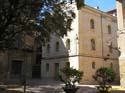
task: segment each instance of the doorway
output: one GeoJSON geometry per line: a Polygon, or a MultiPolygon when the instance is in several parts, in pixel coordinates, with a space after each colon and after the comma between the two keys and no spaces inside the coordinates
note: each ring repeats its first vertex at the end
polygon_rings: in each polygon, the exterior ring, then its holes
{"type": "Polygon", "coordinates": [[[36,64],[32,66],[32,78],[41,78],[41,66],[42,65],[36,64]]]}
{"type": "Polygon", "coordinates": [[[11,65],[11,75],[15,78],[21,77],[22,73],[22,62],[24,61],[16,60],[12,60],[11,65]]]}
{"type": "Polygon", "coordinates": [[[54,71],[55,79],[58,79],[59,69],[59,63],[55,63],[55,70],[54,71]]]}

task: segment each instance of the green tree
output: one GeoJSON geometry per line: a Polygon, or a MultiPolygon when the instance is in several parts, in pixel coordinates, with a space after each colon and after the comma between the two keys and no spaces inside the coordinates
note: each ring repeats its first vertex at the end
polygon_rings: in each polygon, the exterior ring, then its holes
{"type": "Polygon", "coordinates": [[[115,76],[116,76],[113,70],[109,68],[103,67],[98,69],[93,77],[100,85],[104,86],[109,83],[111,83],[115,80],[115,76]]]}
{"type": "MultiPolygon", "coordinates": [[[[48,38],[50,34],[51,33],[55,32],[61,36],[62,36],[67,33],[67,31],[71,30],[70,26],[73,19],[75,17],[73,11],[71,10],[65,11],[63,7],[65,7],[66,3],[65,0],[0,0],[0,39],[0,47],[3,48],[7,48],[11,46],[13,41],[19,36],[23,36],[26,34],[30,34],[30,35],[35,33],[35,36],[44,42],[45,38],[48,38]],[[37,32],[37,36],[36,34],[37,32]],[[63,2],[60,2],[61,1],[63,2]]],[[[84,4],[83,0],[75,0],[77,4],[78,9],[84,4]]],[[[73,1],[74,0],[69,1],[72,3],[73,1]]],[[[68,5],[67,7],[69,7],[68,5]]]]}
{"type": "Polygon", "coordinates": [[[67,62],[65,67],[62,69],[61,68],[61,72],[59,74],[59,78],[65,85],[63,88],[66,93],[76,93],[76,92],[78,88],[79,87],[76,87],[75,83],[78,82],[80,82],[81,78],[82,80],[83,72],[75,69],[71,67],[70,68],[70,64],[71,63],[67,62]]]}
{"type": "Polygon", "coordinates": [[[110,68],[104,67],[97,69],[97,71],[96,71],[94,76],[93,77],[99,84],[101,86],[97,87],[100,92],[104,92],[107,93],[110,87],[111,89],[111,86],[106,86],[106,85],[111,83],[114,82],[116,75],[114,71],[110,68]]]}

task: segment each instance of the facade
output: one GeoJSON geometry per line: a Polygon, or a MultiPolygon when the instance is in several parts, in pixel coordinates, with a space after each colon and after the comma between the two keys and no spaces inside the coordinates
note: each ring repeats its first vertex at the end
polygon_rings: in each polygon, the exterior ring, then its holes
{"type": "Polygon", "coordinates": [[[3,70],[4,74],[5,72],[4,76],[2,76],[2,72],[0,72],[2,77],[0,78],[2,79],[7,77],[6,81],[9,82],[16,82],[21,83],[24,77],[25,78],[29,78],[27,79],[36,78],[40,78],[41,76],[41,66],[40,68],[41,60],[41,48],[40,48],[35,44],[34,37],[27,35],[22,39],[25,41],[23,41],[19,39],[17,39],[17,40],[13,46],[13,48],[6,50],[1,50],[0,53],[0,59],[1,67],[5,67],[2,69],[0,67],[0,70],[3,70]]]}
{"type": "Polygon", "coordinates": [[[116,73],[117,77],[116,78],[116,83],[119,83],[119,74],[118,51],[114,48],[117,48],[117,22],[116,17],[112,16],[97,9],[87,6],[85,6],[79,10],[78,11],[76,7],[74,7],[74,12],[76,13],[76,17],[73,21],[72,26],[72,31],[68,32],[67,36],[61,37],[57,36],[59,35],[53,34],[52,33],[51,38],[49,42],[45,44],[42,48],[35,43],[34,38],[30,36],[26,36],[25,39],[26,44],[25,44],[23,49],[18,46],[17,47],[19,48],[0,52],[0,62],[3,62],[6,67],[8,71],[7,72],[8,79],[18,78],[18,79],[23,77],[30,78],[52,79],[58,79],[58,74],[59,70],[65,67],[66,62],[70,62],[70,66],[84,72],[83,79],[82,77],[81,83],[84,84],[96,84],[96,83],[93,78],[92,78],[96,70],[101,67],[109,67],[113,69],[116,73]]]}
{"type": "Polygon", "coordinates": [[[109,67],[113,69],[116,72],[117,76],[116,82],[119,83],[119,70],[118,55],[118,51],[113,48],[117,48],[117,22],[116,17],[114,17],[91,7],[87,6],[86,6],[79,10],[78,11],[75,7],[74,9],[76,16],[72,24],[72,31],[68,32],[68,35],[61,38],[57,36],[54,33],[51,37],[50,42],[43,47],[43,59],[41,63],[41,77],[44,78],[56,78],[58,71],[64,67],[66,62],[70,62],[70,66],[84,72],[83,78],[80,83],[87,84],[96,84],[96,83],[92,77],[97,69],[101,67],[109,67]]]}
{"type": "Polygon", "coordinates": [[[118,33],[119,37],[118,40],[118,44],[120,48],[121,54],[119,58],[120,73],[120,83],[122,87],[125,87],[125,67],[124,69],[125,65],[125,46],[124,48],[125,44],[124,42],[125,40],[125,1],[123,0],[116,0],[117,4],[117,12],[118,26],[118,33]]]}

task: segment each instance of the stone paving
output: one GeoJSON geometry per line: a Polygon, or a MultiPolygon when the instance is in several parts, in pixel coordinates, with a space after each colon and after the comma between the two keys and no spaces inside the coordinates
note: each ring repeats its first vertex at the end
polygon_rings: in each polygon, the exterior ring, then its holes
{"type": "MultiPolygon", "coordinates": [[[[65,93],[62,89],[63,84],[59,82],[47,81],[49,80],[45,81],[45,80],[41,82],[41,81],[34,80],[34,81],[27,83],[26,93],[65,93]]],[[[79,93],[99,93],[96,89],[95,87],[97,86],[94,85],[79,85],[80,89],[76,92],[79,93]]],[[[9,88],[8,86],[7,90],[0,91],[0,93],[23,93],[23,86],[17,86],[9,85],[9,88]]],[[[108,93],[125,93],[125,91],[118,91],[114,90],[116,91],[111,91],[108,93]]]]}
{"type": "MultiPolygon", "coordinates": [[[[61,89],[62,85],[57,85],[59,86],[55,85],[39,85],[37,86],[27,86],[27,88],[26,93],[66,93],[61,89]]],[[[79,93],[100,93],[93,87],[95,86],[91,87],[90,85],[85,85],[87,86],[80,86],[80,89],[76,92],[79,93]]],[[[13,90],[17,91],[21,91],[19,92],[13,92],[16,93],[23,93],[23,87],[19,87],[17,88],[11,88],[7,89],[13,91],[11,90],[15,91],[13,90]]],[[[125,93],[125,91],[111,91],[108,93],[125,93]]],[[[1,93],[7,93],[5,92],[0,92],[1,93]]],[[[14,93],[12,92],[6,92],[9,93],[14,93]]]]}
{"type": "MultiPolygon", "coordinates": [[[[61,88],[60,86],[56,86],[46,85],[42,85],[40,86],[28,86],[26,92],[27,93],[65,93],[61,88]]],[[[88,86],[84,86],[80,87],[80,89],[76,92],[79,93],[99,93],[96,89],[88,86]]],[[[18,87],[16,88],[9,88],[6,90],[0,91],[0,93],[23,93],[23,87],[18,87]]],[[[111,91],[108,93],[125,93],[125,91],[111,91]]]]}
{"type": "MultiPolygon", "coordinates": [[[[61,89],[60,85],[58,86],[44,85],[40,85],[42,86],[27,86],[27,88],[26,93],[66,93],[61,89]]],[[[17,93],[23,93],[23,87],[18,87],[16,88],[8,88],[6,92],[4,91],[0,91],[0,93],[14,93],[12,92],[17,93]]],[[[95,89],[91,89],[90,87],[80,87],[80,88],[77,93],[97,93],[95,89]]]]}

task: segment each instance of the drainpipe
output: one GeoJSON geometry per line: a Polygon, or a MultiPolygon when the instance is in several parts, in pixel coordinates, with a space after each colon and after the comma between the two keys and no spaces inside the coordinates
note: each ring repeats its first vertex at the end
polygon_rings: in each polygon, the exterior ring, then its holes
{"type": "MultiPolygon", "coordinates": [[[[102,20],[102,13],[100,16],[101,29],[101,37],[102,47],[102,59],[104,59],[104,50],[103,49],[104,49],[103,42],[103,33],[102,20]]],[[[104,66],[104,60],[103,61],[103,68],[104,66]]]]}

